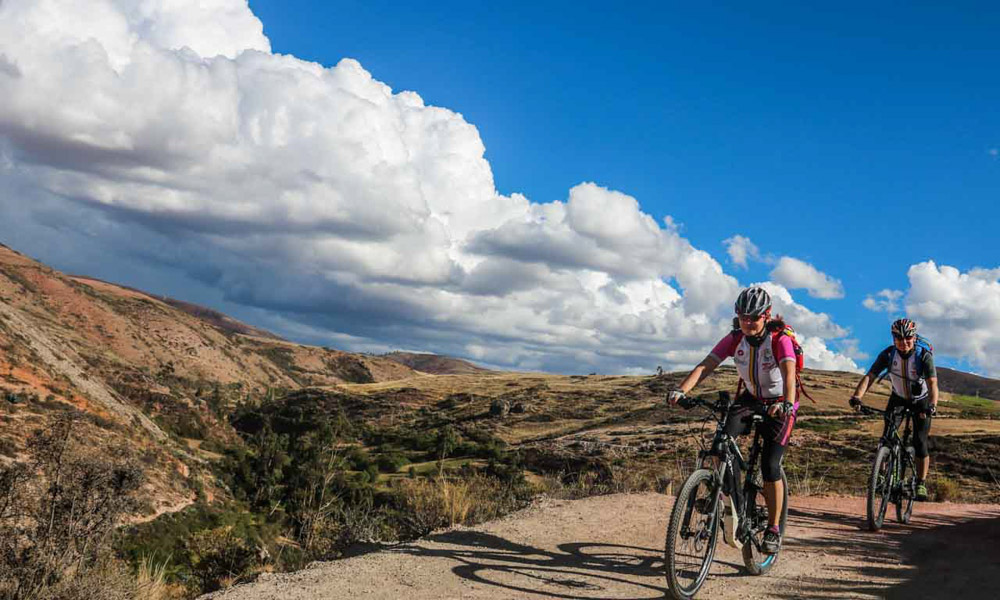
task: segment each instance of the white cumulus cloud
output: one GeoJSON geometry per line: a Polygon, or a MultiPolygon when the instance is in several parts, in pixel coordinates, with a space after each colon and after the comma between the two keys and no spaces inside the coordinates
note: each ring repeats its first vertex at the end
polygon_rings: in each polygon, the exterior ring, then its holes
{"type": "Polygon", "coordinates": [[[735,235],[723,241],[730,259],[732,263],[744,269],[748,267],[748,262],[751,258],[755,260],[760,259],[760,252],[758,248],[749,238],[739,235],[735,235]]]}
{"type": "MultiPolygon", "coordinates": [[[[243,0],[91,0],[3,0],[0,4],[0,148],[0,235],[29,252],[61,261],[75,270],[115,280],[118,272],[144,272],[149,280],[186,278],[201,289],[217,290],[226,303],[259,309],[285,331],[318,342],[334,340],[356,349],[393,347],[427,349],[513,367],[571,371],[635,372],[694,365],[727,330],[739,284],[712,256],[681,237],[669,216],[659,224],[629,195],[588,182],[572,187],[564,200],[539,205],[520,194],[498,194],[478,129],[452,110],[426,105],[417,93],[394,91],[349,58],[331,67],[272,53],[261,24],[243,0]]],[[[775,287],[776,301],[807,338],[816,364],[841,364],[823,341],[848,334],[827,316],[795,303],[787,289],[775,287]]],[[[823,276],[804,285],[813,296],[828,297],[830,281],[823,276]]]]}
{"type": "Polygon", "coordinates": [[[903,297],[903,292],[898,290],[884,289],[873,295],[868,295],[862,303],[864,307],[875,312],[885,312],[891,314],[897,313],[900,309],[899,300],[903,297]]]}
{"type": "Polygon", "coordinates": [[[795,258],[785,256],[780,258],[777,265],[770,274],[772,279],[790,289],[805,289],[812,297],[828,299],[842,298],[844,294],[842,283],[820,271],[810,264],[795,258]]]}
{"type": "Polygon", "coordinates": [[[919,332],[932,341],[936,353],[965,359],[983,369],[991,376],[1000,376],[1000,268],[986,269],[979,268],[963,272],[951,266],[939,265],[932,261],[912,265],[908,271],[910,286],[906,300],[906,314],[917,323],[919,332]]]}

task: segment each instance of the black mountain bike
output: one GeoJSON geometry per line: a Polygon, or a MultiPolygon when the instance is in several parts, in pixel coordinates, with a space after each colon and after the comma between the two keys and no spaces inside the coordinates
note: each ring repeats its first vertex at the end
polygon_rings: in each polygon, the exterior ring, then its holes
{"type": "MultiPolygon", "coordinates": [[[[724,432],[732,400],[728,392],[720,392],[718,401],[712,403],[700,398],[686,398],[679,403],[688,409],[699,406],[709,409],[718,425],[710,449],[704,449],[697,454],[702,466],[687,478],[675,500],[667,529],[665,548],[666,577],[668,586],[675,599],[682,600],[693,598],[706,579],[714,556],[720,525],[727,543],[742,550],[745,565],[749,573],[759,575],[768,572],[778,560],[778,554],[767,554],[762,551],[762,542],[768,526],[768,513],[763,493],[763,482],[759,466],[763,442],[757,424],[769,417],[762,411],[753,415],[754,437],[749,452],[749,460],[745,461],[736,440],[724,432]],[[738,485],[741,470],[745,475],[742,487],[738,485]],[[727,507],[724,496],[730,500],[727,507]]],[[[783,467],[780,478],[784,484],[784,502],[779,524],[783,536],[787,519],[788,487],[783,467]]]]}
{"type": "MultiPolygon", "coordinates": [[[[870,531],[877,531],[882,527],[889,502],[895,503],[897,520],[901,523],[909,523],[912,513],[914,499],[916,495],[916,476],[914,454],[914,449],[911,444],[913,407],[901,407],[895,410],[903,412],[902,420],[905,424],[903,438],[898,435],[899,424],[897,422],[880,440],[875,456],[869,480],[867,498],[867,524],[870,531]]],[[[858,409],[865,415],[879,414],[885,417],[886,411],[861,404],[858,409]]]]}

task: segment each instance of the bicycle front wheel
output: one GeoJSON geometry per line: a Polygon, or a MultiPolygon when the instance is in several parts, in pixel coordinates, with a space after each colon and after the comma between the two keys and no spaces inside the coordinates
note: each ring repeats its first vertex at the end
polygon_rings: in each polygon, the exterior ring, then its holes
{"type": "MultiPolygon", "coordinates": [[[[745,486],[746,515],[749,535],[743,546],[742,551],[745,565],[749,573],[753,575],[763,575],[773,568],[778,559],[778,553],[772,554],[763,553],[760,549],[769,523],[767,505],[761,488],[755,485],[745,486]]],[[[783,490],[782,510],[779,519],[779,529],[783,541],[786,527],[788,508],[788,486],[783,466],[780,471],[783,490]]]]}
{"type": "Polygon", "coordinates": [[[867,498],[867,523],[870,531],[878,531],[882,526],[890,495],[892,484],[892,476],[893,462],[890,448],[882,445],[877,451],[870,476],[867,498]]]}
{"type": "Polygon", "coordinates": [[[900,462],[899,469],[899,482],[900,487],[896,501],[896,513],[898,522],[906,524],[910,522],[913,508],[914,499],[916,495],[916,480],[914,456],[915,451],[913,447],[907,447],[906,451],[908,458],[904,457],[900,462]]]}
{"type": "Polygon", "coordinates": [[[687,479],[674,502],[667,531],[665,546],[666,577],[669,590],[677,600],[688,600],[694,597],[708,575],[715,552],[719,527],[718,523],[721,501],[721,487],[713,471],[706,469],[698,469],[687,479]]]}

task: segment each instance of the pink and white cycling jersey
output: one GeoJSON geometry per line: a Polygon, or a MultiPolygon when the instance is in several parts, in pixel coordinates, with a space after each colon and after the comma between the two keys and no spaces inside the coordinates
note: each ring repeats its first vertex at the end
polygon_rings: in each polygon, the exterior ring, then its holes
{"type": "Polygon", "coordinates": [[[769,339],[765,340],[758,346],[753,346],[743,334],[730,334],[726,335],[713,349],[710,354],[720,362],[731,356],[739,374],[745,383],[749,392],[759,399],[774,399],[782,396],[784,392],[783,379],[779,365],[784,362],[796,360],[792,340],[786,335],[769,334],[769,339]]]}

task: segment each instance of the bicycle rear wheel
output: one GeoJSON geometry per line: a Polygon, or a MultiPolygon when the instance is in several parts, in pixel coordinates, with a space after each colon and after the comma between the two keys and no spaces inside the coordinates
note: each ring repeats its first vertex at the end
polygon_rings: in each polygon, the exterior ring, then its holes
{"type": "Polygon", "coordinates": [[[900,487],[898,495],[896,498],[896,513],[898,522],[906,524],[910,522],[912,513],[914,500],[916,495],[916,474],[914,470],[915,464],[914,459],[915,451],[913,447],[907,447],[906,452],[909,458],[904,457],[900,462],[899,469],[899,482],[900,487]]]}
{"type": "Polygon", "coordinates": [[[886,446],[880,446],[877,452],[873,463],[868,487],[867,500],[867,522],[869,530],[878,531],[882,526],[891,491],[893,462],[890,448],[886,446]]]}
{"type": "MultiPolygon", "coordinates": [[[[765,533],[768,527],[768,511],[762,488],[751,484],[743,489],[747,504],[746,509],[746,518],[748,519],[749,535],[743,546],[742,551],[745,565],[749,573],[753,575],[762,575],[768,572],[777,562],[779,553],[769,554],[761,552],[760,548],[765,533]]],[[[783,486],[783,495],[782,510],[779,519],[779,528],[783,541],[786,527],[788,508],[788,486],[783,466],[780,473],[783,486]]]]}
{"type": "Polygon", "coordinates": [[[675,500],[667,530],[665,549],[666,578],[669,590],[677,600],[687,600],[692,599],[704,582],[709,572],[716,548],[719,527],[718,523],[721,501],[721,487],[713,471],[706,469],[698,469],[687,479],[675,500]]]}

